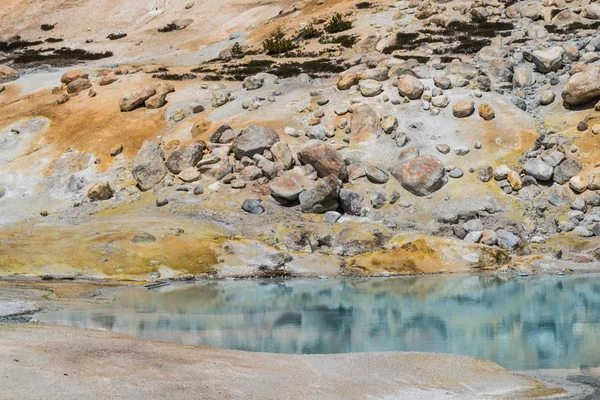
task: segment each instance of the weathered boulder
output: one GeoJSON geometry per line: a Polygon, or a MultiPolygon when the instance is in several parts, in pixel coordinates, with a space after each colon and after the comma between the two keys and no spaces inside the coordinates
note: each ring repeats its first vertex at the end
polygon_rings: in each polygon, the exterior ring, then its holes
{"type": "Polygon", "coordinates": [[[337,86],[339,90],[346,90],[350,89],[354,85],[358,84],[359,80],[359,76],[357,73],[351,72],[345,72],[347,73],[343,73],[337,83],[337,86]]]}
{"type": "Polygon", "coordinates": [[[166,96],[170,93],[175,91],[174,87],[171,83],[163,82],[158,87],[155,94],[146,100],[145,103],[146,108],[151,109],[156,109],[161,107],[165,104],[166,100],[166,96]]]}
{"type": "Polygon", "coordinates": [[[275,199],[282,199],[288,201],[293,201],[297,200],[299,196],[303,189],[299,182],[291,176],[281,176],[274,179],[270,182],[269,187],[271,194],[275,199]]]}
{"type": "Polygon", "coordinates": [[[553,177],[554,181],[559,184],[563,184],[567,182],[574,176],[581,172],[582,168],[581,164],[577,160],[573,158],[568,158],[554,168],[554,173],[553,177]]]}
{"type": "Polygon", "coordinates": [[[540,72],[545,73],[556,71],[562,66],[562,58],[564,53],[564,49],[559,46],[554,46],[549,48],[532,52],[532,60],[540,72]]]}
{"type": "Polygon", "coordinates": [[[185,182],[189,183],[190,182],[194,182],[200,179],[201,175],[199,171],[195,168],[193,167],[187,167],[178,174],[178,178],[185,182]]]}
{"type": "Polygon", "coordinates": [[[89,79],[84,78],[80,78],[70,82],[67,86],[67,92],[70,94],[77,93],[86,89],[90,88],[92,85],[89,79]]]}
{"type": "Polygon", "coordinates": [[[600,18],[600,4],[598,3],[595,3],[588,5],[583,8],[582,15],[586,18],[594,20],[599,20],[600,18]]]}
{"type": "Polygon", "coordinates": [[[361,193],[354,191],[345,189],[341,189],[338,195],[339,203],[343,210],[348,214],[352,215],[359,216],[361,212],[362,206],[363,197],[361,193]]]}
{"type": "Polygon", "coordinates": [[[161,147],[157,144],[151,141],[145,141],[134,159],[132,173],[137,182],[139,187],[143,192],[151,189],[162,181],[167,172],[167,168],[164,161],[164,153],[161,147]]]}
{"type": "Polygon", "coordinates": [[[586,71],[577,73],[571,76],[566,83],[562,95],[563,99],[568,105],[575,106],[600,99],[600,67],[595,67],[586,71]]]}
{"type": "Polygon", "coordinates": [[[19,78],[20,74],[15,70],[5,65],[0,64],[0,83],[3,83],[13,81],[19,78]]]}
{"type": "Polygon", "coordinates": [[[327,143],[317,140],[310,140],[298,153],[298,159],[301,163],[311,165],[317,172],[318,176],[322,178],[331,175],[335,176],[343,181],[347,180],[348,174],[347,168],[342,156],[340,154],[334,147],[327,143]]]}
{"type": "Polygon", "coordinates": [[[419,99],[422,95],[424,91],[424,86],[422,82],[414,76],[410,75],[404,75],[399,77],[397,83],[398,91],[401,96],[405,96],[412,100],[419,99]]]}
{"type": "Polygon", "coordinates": [[[84,71],[80,70],[69,70],[62,75],[61,79],[61,83],[68,85],[70,83],[78,79],[88,79],[89,75],[89,74],[84,71]]]}
{"type": "Polygon", "coordinates": [[[533,71],[531,67],[525,66],[520,66],[515,68],[513,78],[513,85],[518,88],[523,88],[528,87],[534,84],[536,80],[535,81],[535,76],[533,71]]]}
{"type": "Polygon", "coordinates": [[[120,104],[120,108],[122,112],[126,112],[131,111],[142,105],[145,101],[151,97],[156,94],[156,90],[151,86],[146,86],[126,95],[121,99],[120,104]]]}
{"type": "Polygon", "coordinates": [[[106,86],[111,84],[117,81],[118,79],[115,73],[113,72],[111,72],[101,77],[100,81],[98,83],[99,86],[106,86]]]}
{"type": "Polygon", "coordinates": [[[392,168],[391,172],[395,179],[407,190],[417,196],[427,196],[440,189],[447,183],[448,179],[444,166],[438,158],[430,155],[420,156],[399,164],[392,168]]]}
{"type": "Polygon", "coordinates": [[[98,201],[107,200],[113,197],[114,191],[108,181],[100,181],[93,185],[88,191],[88,198],[92,201],[98,201]]]}
{"type": "Polygon", "coordinates": [[[279,135],[273,130],[269,128],[252,125],[245,129],[233,140],[231,149],[238,160],[246,156],[251,158],[256,154],[262,154],[265,150],[269,150],[274,144],[280,141],[279,135]]]}
{"type": "Polygon", "coordinates": [[[294,159],[291,151],[287,143],[281,142],[277,142],[272,146],[270,150],[274,158],[277,162],[281,163],[284,169],[290,169],[294,163],[294,159]]]}
{"type": "Polygon", "coordinates": [[[351,134],[350,141],[353,143],[359,143],[367,141],[375,135],[381,128],[380,119],[376,112],[367,104],[362,104],[353,111],[351,119],[351,134]]]}
{"type": "Polygon", "coordinates": [[[499,229],[496,233],[497,233],[497,238],[498,246],[503,249],[514,250],[518,245],[521,239],[516,235],[508,231],[503,229],[499,229]]]}
{"type": "Polygon", "coordinates": [[[478,108],[478,111],[481,118],[485,120],[491,120],[495,118],[495,112],[493,108],[490,105],[486,104],[480,104],[478,108]]]}
{"type": "Polygon", "coordinates": [[[526,174],[531,176],[540,181],[547,181],[551,179],[553,172],[553,168],[542,160],[537,158],[534,158],[527,161],[524,166],[524,170],[526,174]]]}
{"type": "Polygon", "coordinates": [[[359,82],[359,88],[362,96],[367,97],[373,97],[379,95],[383,91],[381,83],[376,80],[372,79],[367,79],[359,82]]]}
{"type": "Polygon", "coordinates": [[[167,160],[166,165],[170,172],[174,174],[178,174],[187,168],[196,166],[196,165],[202,158],[203,152],[206,147],[205,143],[200,141],[194,141],[181,148],[176,150],[171,153],[167,160]]]}
{"type": "Polygon", "coordinates": [[[250,198],[252,199],[246,199],[242,204],[241,208],[248,213],[257,215],[260,214],[264,213],[264,208],[262,205],[262,201],[259,199],[250,198]]]}
{"type": "Polygon", "coordinates": [[[330,211],[335,211],[339,206],[338,200],[339,186],[338,178],[333,175],[331,175],[317,181],[315,185],[310,189],[302,192],[299,196],[300,203],[302,212],[307,213],[316,213],[321,214],[330,211]]]}

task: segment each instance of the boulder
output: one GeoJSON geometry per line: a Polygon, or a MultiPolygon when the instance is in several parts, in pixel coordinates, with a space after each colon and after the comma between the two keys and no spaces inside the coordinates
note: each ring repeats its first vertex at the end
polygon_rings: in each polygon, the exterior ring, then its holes
{"type": "Polygon", "coordinates": [[[67,85],[67,92],[70,94],[77,93],[86,89],[89,89],[92,85],[89,79],[83,78],[82,78],[74,80],[67,85]]]}
{"type": "Polygon", "coordinates": [[[486,104],[482,104],[478,106],[478,111],[481,118],[487,121],[487,120],[491,120],[495,118],[495,112],[493,108],[490,105],[486,104]]]}
{"type": "Polygon", "coordinates": [[[194,182],[200,179],[201,174],[200,173],[196,168],[192,167],[187,167],[189,168],[186,168],[178,174],[178,178],[185,182],[189,183],[190,182],[194,182]]]}
{"type": "Polygon", "coordinates": [[[444,166],[438,158],[430,155],[424,155],[396,165],[391,172],[395,179],[407,190],[417,196],[427,196],[440,189],[447,183],[448,179],[444,166]]]}
{"type": "Polygon", "coordinates": [[[397,84],[399,95],[407,97],[412,100],[419,99],[422,95],[424,91],[424,86],[422,82],[414,76],[410,75],[403,75],[398,78],[397,84]]]}
{"type": "Polygon", "coordinates": [[[151,97],[156,94],[156,90],[151,86],[146,86],[126,95],[121,99],[120,104],[120,108],[122,112],[128,112],[133,110],[142,105],[145,101],[151,97]]]}
{"type": "Polygon", "coordinates": [[[280,141],[279,135],[273,130],[269,128],[252,125],[245,129],[233,140],[231,149],[238,160],[246,156],[251,158],[256,154],[262,154],[265,150],[269,150],[274,144],[280,141]]]}
{"type": "Polygon", "coordinates": [[[100,181],[93,185],[88,191],[88,198],[92,201],[98,201],[107,200],[113,197],[114,191],[108,181],[100,181]]]}
{"type": "Polygon", "coordinates": [[[497,233],[497,238],[498,246],[503,249],[510,250],[514,250],[518,245],[521,239],[516,235],[508,231],[503,229],[499,229],[496,233],[497,233]]]}
{"type": "Polygon", "coordinates": [[[299,196],[300,203],[302,212],[307,213],[315,213],[322,214],[328,211],[335,211],[339,206],[338,200],[339,186],[338,178],[333,175],[331,175],[317,181],[313,188],[302,192],[299,196]]]}
{"type": "Polygon", "coordinates": [[[600,4],[598,3],[594,3],[589,5],[588,5],[583,8],[582,15],[586,18],[594,20],[600,20],[600,4]]]}
{"type": "Polygon", "coordinates": [[[205,143],[200,141],[194,141],[181,148],[176,150],[171,153],[167,160],[166,165],[170,172],[174,174],[178,174],[187,168],[196,166],[196,165],[202,158],[203,152],[206,147],[205,143]]]}
{"type": "Polygon", "coordinates": [[[453,107],[453,115],[458,118],[462,118],[467,117],[473,114],[475,108],[474,106],[474,102],[470,100],[464,99],[465,100],[460,100],[455,103],[453,107]]]}
{"type": "Polygon", "coordinates": [[[98,83],[99,86],[106,86],[111,84],[117,81],[118,79],[115,73],[113,72],[111,72],[101,77],[100,81],[98,83]]]}
{"type": "Polygon", "coordinates": [[[274,179],[270,182],[269,187],[271,194],[275,199],[282,199],[288,201],[294,201],[298,200],[300,193],[302,193],[303,189],[299,182],[292,177],[288,176],[281,176],[274,179]]]}
{"type": "Polygon", "coordinates": [[[272,146],[270,150],[274,158],[277,162],[281,163],[284,169],[290,169],[294,163],[294,159],[291,151],[287,143],[281,142],[277,142],[272,146]]]}
{"type": "Polygon", "coordinates": [[[373,97],[379,95],[383,91],[381,83],[376,80],[372,79],[367,79],[359,82],[359,88],[362,96],[367,97],[373,97]]]}
{"type": "Polygon", "coordinates": [[[246,211],[248,213],[257,215],[260,214],[264,213],[264,207],[262,206],[262,202],[260,199],[256,199],[250,198],[252,199],[246,199],[241,206],[242,210],[246,211]]]}
{"type": "Polygon", "coordinates": [[[170,83],[163,82],[157,87],[156,94],[147,99],[145,103],[146,108],[151,109],[156,109],[162,107],[165,103],[167,94],[175,91],[174,86],[170,83]]]}
{"type": "Polygon", "coordinates": [[[61,79],[61,83],[67,85],[72,82],[78,79],[87,79],[89,78],[89,74],[84,71],[80,70],[69,70],[62,75],[61,79]]]}
{"type": "Polygon", "coordinates": [[[573,177],[581,172],[582,168],[581,164],[577,160],[573,158],[568,158],[558,165],[554,170],[554,175],[553,177],[554,181],[561,185],[567,182],[573,177]]]}
{"type": "Polygon", "coordinates": [[[533,71],[531,67],[525,66],[520,66],[515,68],[513,78],[513,85],[518,88],[525,88],[530,86],[534,84],[536,80],[535,81],[535,76],[533,71]]]}
{"type": "Polygon", "coordinates": [[[351,132],[350,143],[359,143],[367,141],[375,135],[381,128],[380,119],[376,112],[367,104],[362,104],[353,111],[351,119],[351,132]]]}
{"type": "Polygon", "coordinates": [[[547,181],[551,179],[553,172],[553,168],[542,160],[537,158],[534,158],[527,161],[524,166],[524,170],[526,174],[531,176],[540,181],[547,181]]]}
{"type": "Polygon", "coordinates": [[[568,105],[575,106],[600,99],[600,67],[595,67],[586,71],[577,73],[571,76],[566,83],[562,95],[563,99],[568,105]]]}
{"type": "Polygon", "coordinates": [[[342,90],[346,90],[350,89],[354,85],[358,84],[359,80],[359,76],[357,73],[351,72],[347,72],[343,74],[342,75],[338,81],[337,85],[338,89],[342,90]]]}
{"type": "Polygon", "coordinates": [[[532,60],[540,72],[545,73],[556,71],[561,68],[562,64],[562,58],[564,53],[564,49],[559,46],[554,46],[549,48],[532,52],[532,60]]]}
{"type": "Polygon", "coordinates": [[[347,180],[348,174],[347,168],[342,157],[332,145],[318,140],[312,140],[302,147],[302,148],[298,154],[298,159],[301,163],[311,165],[317,172],[318,176],[322,178],[333,175],[343,181],[347,180]]]}
{"type": "Polygon", "coordinates": [[[167,168],[164,161],[164,153],[161,147],[157,144],[151,141],[145,141],[134,159],[132,173],[138,184],[138,186],[143,192],[151,189],[163,180],[164,177],[167,173],[167,168]]]}
{"type": "Polygon", "coordinates": [[[343,189],[339,191],[338,197],[339,203],[343,210],[348,214],[358,216],[361,214],[362,205],[363,197],[361,193],[351,190],[343,189]]]}

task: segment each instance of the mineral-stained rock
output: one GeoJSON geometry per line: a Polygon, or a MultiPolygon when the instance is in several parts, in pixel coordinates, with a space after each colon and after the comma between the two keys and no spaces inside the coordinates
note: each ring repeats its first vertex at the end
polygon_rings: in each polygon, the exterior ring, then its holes
{"type": "Polygon", "coordinates": [[[333,146],[319,140],[312,140],[305,144],[298,154],[298,160],[304,164],[308,164],[315,168],[318,174],[318,176],[323,178],[333,174],[344,182],[348,176],[347,168],[342,157],[333,146]]]}
{"type": "Polygon", "coordinates": [[[287,201],[293,201],[297,200],[300,194],[303,190],[302,186],[298,182],[297,180],[292,177],[288,176],[281,176],[272,180],[269,185],[269,188],[272,196],[277,199],[283,199],[287,201]]]}
{"type": "Polygon", "coordinates": [[[92,86],[90,81],[88,80],[90,79],[81,78],[71,82],[67,85],[67,89],[68,93],[73,94],[71,93],[76,93],[89,88],[92,86]]]}
{"type": "Polygon", "coordinates": [[[98,201],[107,200],[113,197],[114,191],[108,181],[100,181],[95,184],[89,189],[88,194],[88,198],[92,201],[98,201]]]}
{"type": "Polygon", "coordinates": [[[495,118],[495,112],[493,108],[490,105],[486,104],[483,104],[479,105],[478,110],[480,117],[485,120],[491,120],[495,118]]]}
{"type": "Polygon", "coordinates": [[[206,147],[205,143],[200,141],[194,141],[179,149],[172,152],[167,160],[166,165],[170,172],[174,174],[178,174],[186,168],[193,167],[202,159],[203,152],[206,147]]]}
{"type": "Polygon", "coordinates": [[[84,71],[80,70],[69,70],[62,75],[61,79],[61,83],[68,85],[70,83],[78,79],[87,79],[90,75],[84,71]]]}
{"type": "Polygon", "coordinates": [[[146,108],[151,109],[156,109],[161,107],[165,104],[166,100],[166,96],[170,93],[175,91],[174,86],[170,83],[163,82],[157,87],[156,94],[146,100],[145,103],[146,108]]]}
{"type": "Polygon", "coordinates": [[[274,144],[280,141],[279,135],[273,130],[269,128],[252,125],[245,129],[233,140],[231,149],[238,160],[245,156],[252,157],[256,154],[262,154],[265,150],[269,150],[274,144]]]}
{"type": "Polygon", "coordinates": [[[359,75],[355,73],[351,72],[345,72],[340,78],[337,84],[338,89],[342,90],[346,90],[350,89],[354,85],[358,84],[359,80],[359,75]]]}
{"type": "Polygon", "coordinates": [[[448,178],[444,167],[440,160],[433,156],[429,155],[424,155],[396,165],[391,172],[395,179],[408,191],[418,196],[427,196],[440,189],[447,183],[448,178]]]}
{"type": "Polygon", "coordinates": [[[412,100],[419,99],[422,95],[424,91],[424,86],[422,82],[414,76],[408,75],[404,75],[399,77],[397,83],[398,91],[401,96],[405,96],[412,100]]]}
{"type": "Polygon", "coordinates": [[[133,163],[133,168],[132,173],[138,184],[139,188],[143,191],[149,190],[162,181],[167,172],[164,160],[164,154],[162,148],[157,144],[151,141],[145,141],[138,153],[133,163]]]}
{"type": "Polygon", "coordinates": [[[20,74],[15,70],[5,65],[0,64],[0,83],[3,83],[13,81],[19,78],[20,74]]]}
{"type": "Polygon", "coordinates": [[[376,112],[367,104],[361,104],[353,113],[351,119],[351,134],[350,141],[353,143],[359,143],[367,141],[373,137],[381,128],[380,119],[376,112]]]}
{"type": "Polygon", "coordinates": [[[333,175],[331,175],[317,181],[313,188],[302,192],[299,196],[300,203],[302,212],[307,213],[316,213],[321,214],[330,211],[335,211],[339,206],[338,200],[339,184],[338,178],[333,175]]]}
{"type": "Polygon", "coordinates": [[[569,105],[574,106],[597,100],[600,98],[600,67],[595,67],[586,71],[577,73],[571,76],[566,83],[562,95],[564,101],[569,105]]]}
{"type": "Polygon", "coordinates": [[[293,155],[287,143],[281,142],[277,142],[271,147],[271,151],[276,161],[280,162],[286,170],[292,167],[294,163],[293,155]]]}
{"type": "Polygon", "coordinates": [[[126,95],[121,99],[120,104],[120,108],[122,112],[126,112],[131,111],[140,106],[149,98],[155,94],[156,90],[151,86],[146,86],[126,95]]]}

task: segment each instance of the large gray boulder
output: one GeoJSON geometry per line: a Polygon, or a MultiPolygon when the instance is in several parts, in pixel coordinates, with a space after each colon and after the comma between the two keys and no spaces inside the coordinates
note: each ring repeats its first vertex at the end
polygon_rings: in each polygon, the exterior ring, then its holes
{"type": "Polygon", "coordinates": [[[251,158],[256,154],[262,154],[265,150],[269,150],[274,144],[280,141],[279,135],[273,130],[269,128],[252,125],[245,129],[233,140],[231,149],[238,160],[246,156],[251,158]]]}
{"type": "Polygon", "coordinates": [[[575,106],[583,104],[600,99],[600,67],[594,67],[586,71],[577,73],[570,77],[566,83],[562,95],[563,99],[568,105],[575,106]]]}
{"type": "Polygon", "coordinates": [[[391,172],[395,179],[407,190],[417,196],[427,196],[440,189],[447,183],[448,179],[444,166],[439,159],[434,156],[428,155],[420,156],[399,164],[392,168],[391,172]]]}
{"type": "Polygon", "coordinates": [[[205,143],[200,141],[194,141],[181,148],[173,151],[167,160],[166,165],[170,172],[174,174],[178,174],[187,168],[196,166],[196,165],[202,158],[203,152],[206,147],[205,143]]]}
{"type": "Polygon", "coordinates": [[[300,206],[303,213],[315,213],[322,214],[328,211],[335,211],[339,206],[338,200],[339,186],[339,181],[333,174],[317,181],[315,185],[310,189],[303,192],[299,195],[300,206]]]}
{"type": "Polygon", "coordinates": [[[316,170],[319,177],[325,177],[333,174],[335,176],[343,181],[347,179],[348,175],[347,168],[341,155],[334,147],[327,143],[317,140],[310,140],[298,153],[298,159],[301,163],[310,165],[316,170]]]}
{"type": "Polygon", "coordinates": [[[344,211],[348,214],[352,215],[359,216],[361,212],[362,206],[363,197],[361,193],[351,190],[343,189],[339,191],[338,197],[340,205],[344,211]]]}
{"type": "Polygon", "coordinates": [[[527,161],[524,166],[524,170],[526,174],[531,176],[540,181],[547,181],[551,179],[553,172],[553,168],[542,160],[537,158],[534,158],[527,161]]]}
{"type": "Polygon", "coordinates": [[[576,159],[572,158],[568,158],[558,165],[554,170],[554,175],[553,177],[554,181],[560,184],[563,184],[567,182],[573,177],[579,173],[582,169],[581,165],[576,159]]]}
{"type": "Polygon", "coordinates": [[[133,164],[132,174],[138,183],[140,190],[145,191],[149,190],[161,182],[167,173],[167,169],[165,165],[164,157],[164,153],[161,147],[157,144],[151,141],[145,141],[137,154],[133,164]]]}
{"type": "Polygon", "coordinates": [[[549,48],[532,52],[532,60],[540,72],[545,73],[556,71],[562,66],[562,57],[564,53],[564,49],[559,46],[554,46],[549,48]]]}

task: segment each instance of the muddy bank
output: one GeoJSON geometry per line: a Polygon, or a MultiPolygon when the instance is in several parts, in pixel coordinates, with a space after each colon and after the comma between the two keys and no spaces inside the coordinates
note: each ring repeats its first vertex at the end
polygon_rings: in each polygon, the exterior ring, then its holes
{"type": "Polygon", "coordinates": [[[63,398],[80,398],[83,394],[97,398],[155,398],[167,395],[171,398],[197,397],[212,399],[280,398],[299,399],[309,398],[346,399],[360,398],[439,399],[457,398],[466,399],[501,398],[577,398],[585,393],[583,386],[564,389],[551,384],[513,374],[490,362],[468,357],[418,353],[351,354],[330,356],[295,356],[241,352],[149,342],[107,332],[83,330],[56,326],[29,325],[0,325],[0,363],[7,399],[39,398],[43,396],[59,396],[63,398]]]}

